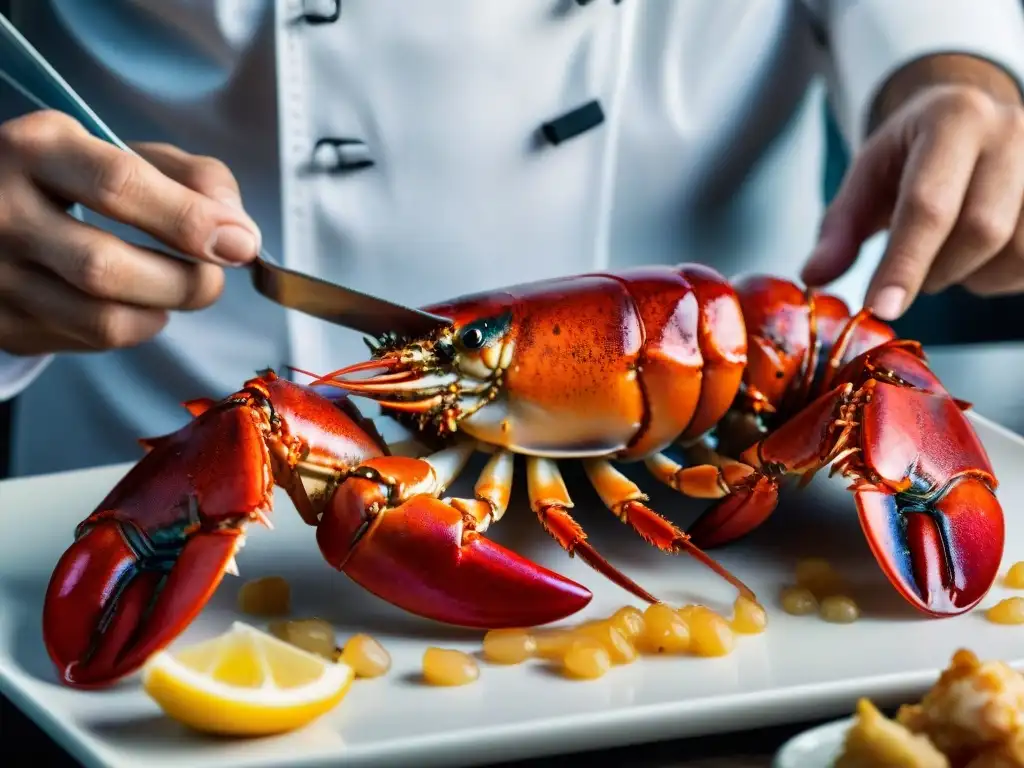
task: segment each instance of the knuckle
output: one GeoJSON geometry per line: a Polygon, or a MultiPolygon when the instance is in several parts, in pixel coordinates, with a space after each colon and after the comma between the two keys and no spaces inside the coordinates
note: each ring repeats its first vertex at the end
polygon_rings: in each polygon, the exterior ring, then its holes
{"type": "Polygon", "coordinates": [[[1012,140],[1020,141],[1024,140],[1024,108],[1017,108],[1013,110],[1008,118],[1008,132],[1012,140]]]}
{"type": "Polygon", "coordinates": [[[38,152],[71,135],[81,135],[84,130],[78,122],[69,116],[56,110],[41,110],[0,124],[0,146],[9,151],[14,151],[21,154],[38,152]]]}
{"type": "Polygon", "coordinates": [[[209,264],[196,264],[189,276],[187,294],[181,309],[192,310],[197,310],[205,308],[215,303],[221,296],[224,288],[225,278],[223,269],[215,265],[209,264]]]}
{"type": "Polygon", "coordinates": [[[3,311],[0,315],[0,348],[9,354],[20,355],[24,353],[23,339],[26,337],[24,323],[11,312],[3,311]]]}
{"type": "Polygon", "coordinates": [[[29,245],[42,222],[40,221],[39,210],[31,204],[31,191],[24,185],[11,181],[0,198],[0,241],[7,250],[23,251],[29,245]]]}
{"type": "Polygon", "coordinates": [[[121,348],[134,345],[142,340],[135,318],[134,313],[129,307],[120,304],[108,303],[101,306],[96,312],[91,331],[93,343],[103,348],[121,348]]]}
{"type": "Polygon", "coordinates": [[[980,245],[993,247],[1005,244],[1012,236],[1015,223],[1006,220],[990,210],[979,206],[971,206],[964,211],[961,217],[961,227],[970,240],[980,245]]]}
{"type": "Polygon", "coordinates": [[[134,195],[140,183],[140,166],[137,160],[127,153],[122,153],[101,164],[97,170],[94,189],[97,199],[102,206],[113,207],[117,206],[121,201],[134,195]]]}
{"type": "Polygon", "coordinates": [[[0,260],[0,295],[5,296],[10,296],[17,293],[20,285],[23,281],[21,271],[15,262],[10,259],[4,258],[0,260]]]}
{"type": "Polygon", "coordinates": [[[980,89],[973,87],[957,88],[951,97],[951,105],[954,111],[962,117],[966,117],[983,121],[990,120],[997,115],[997,105],[993,98],[980,89]]]}
{"type": "Polygon", "coordinates": [[[171,225],[174,236],[180,247],[186,251],[195,255],[202,255],[213,228],[211,220],[200,200],[197,196],[189,194],[179,206],[174,214],[171,225]]]}
{"type": "Polygon", "coordinates": [[[103,243],[96,241],[92,241],[81,248],[76,258],[74,282],[84,291],[99,298],[104,298],[112,294],[116,279],[116,270],[114,260],[109,248],[105,247],[103,243]]]}
{"type": "Polygon", "coordinates": [[[956,212],[953,206],[940,194],[930,187],[916,186],[908,191],[906,203],[908,210],[912,217],[924,224],[930,226],[939,226],[952,219],[956,212]]]}
{"type": "Polygon", "coordinates": [[[185,183],[191,188],[208,195],[224,187],[234,190],[237,186],[234,177],[227,165],[217,158],[205,156],[198,156],[193,159],[192,166],[185,183]]]}

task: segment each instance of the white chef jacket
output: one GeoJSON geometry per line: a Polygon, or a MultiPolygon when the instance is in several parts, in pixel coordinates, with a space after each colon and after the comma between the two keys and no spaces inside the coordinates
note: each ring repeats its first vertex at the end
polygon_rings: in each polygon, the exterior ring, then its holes
{"type": "MultiPolygon", "coordinates": [[[[239,179],[248,211],[260,223],[266,248],[292,267],[413,305],[525,280],[635,264],[703,261],[730,275],[753,268],[795,278],[812,247],[822,208],[825,84],[846,138],[854,148],[861,142],[873,95],[891,72],[922,54],[955,51],[987,56],[1024,81],[1024,11],[1017,0],[267,0],[14,0],[11,19],[117,133],[127,140],[164,141],[226,161],[239,179]]],[[[201,312],[176,314],[159,337],[133,350],[0,361],[0,396],[20,395],[16,413],[12,468],[15,475],[55,471],[139,457],[136,437],[171,432],[188,418],[179,401],[233,392],[255,370],[289,364],[323,373],[366,356],[359,335],[277,307],[255,293],[244,270],[233,270],[221,301],[201,312]]],[[[840,294],[859,306],[877,254],[840,283],[840,294]]],[[[85,217],[137,242],[152,244],[146,237],[88,213],[85,217]]]]}

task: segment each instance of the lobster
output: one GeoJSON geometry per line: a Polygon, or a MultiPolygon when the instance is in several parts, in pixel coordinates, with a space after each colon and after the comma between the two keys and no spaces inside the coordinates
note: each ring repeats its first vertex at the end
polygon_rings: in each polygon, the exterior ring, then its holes
{"type": "Polygon", "coordinates": [[[993,585],[1004,549],[1004,521],[988,456],[965,414],[970,405],[951,396],[931,371],[919,343],[902,339],[866,310],[852,314],[841,299],[770,276],[754,275],[730,281],[706,265],[684,264],[550,279],[467,296],[426,308],[452,322],[421,339],[389,334],[370,342],[371,358],[301,384],[264,371],[224,400],[199,399],[185,404],[194,419],[172,434],[141,441],[147,452],[79,526],[51,576],[42,616],[44,643],[63,683],[75,687],[102,687],[133,672],[189,626],[234,563],[249,523],[270,524],[273,486],[282,486],[315,535],[324,560],[376,596],[414,614],[448,624],[487,629],[543,625],[572,615],[589,604],[590,590],[484,537],[508,508],[516,453],[523,457],[531,509],[557,544],[636,597],[652,603],[657,598],[601,556],[577,521],[557,462],[576,459],[610,512],[662,552],[689,554],[754,600],[751,590],[704,551],[748,535],[771,515],[787,475],[806,482],[824,466],[849,479],[863,533],[880,568],[907,602],[928,617],[954,616],[973,608],[993,585]],[[648,506],[648,496],[614,465],[641,461],[657,479],[685,495],[713,502],[686,532],[648,506]],[[350,400],[367,397],[437,448],[421,458],[395,455],[350,400]],[[490,454],[470,498],[447,498],[443,494],[477,450],[490,454]]]}

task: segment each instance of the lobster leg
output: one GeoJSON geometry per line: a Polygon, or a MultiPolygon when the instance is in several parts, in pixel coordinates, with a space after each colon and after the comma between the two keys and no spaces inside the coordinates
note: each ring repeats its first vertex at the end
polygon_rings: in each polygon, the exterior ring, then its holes
{"type": "Polygon", "coordinates": [[[486,531],[490,524],[499,522],[507,509],[511,493],[514,467],[514,455],[505,449],[494,453],[480,474],[474,489],[475,499],[447,498],[443,500],[474,520],[474,529],[479,533],[486,531]]]}
{"type": "Polygon", "coordinates": [[[574,507],[556,462],[546,458],[527,457],[528,490],[531,506],[545,529],[570,556],[578,555],[592,568],[633,595],[649,603],[659,602],[654,596],[616,568],[597,552],[587,540],[586,533],[568,510],[574,507]]]}
{"type": "MultiPolygon", "coordinates": [[[[702,514],[690,528],[691,535],[698,545],[708,548],[724,545],[750,533],[767,519],[777,506],[780,480],[787,474],[801,474],[806,482],[822,467],[837,459],[847,446],[850,435],[849,423],[843,419],[844,407],[855,400],[853,384],[847,383],[836,387],[811,403],[766,437],[746,450],[740,458],[754,469],[742,479],[732,479],[723,471],[719,485],[723,492],[719,501],[702,514]]],[[[681,470],[680,475],[685,478],[694,478],[710,472],[704,467],[692,467],[681,470]]]]}
{"type": "Polygon", "coordinates": [[[691,528],[690,536],[701,536],[701,545],[710,548],[735,540],[752,531],[767,519],[776,507],[778,498],[778,480],[773,474],[717,454],[708,457],[713,463],[684,467],[664,454],[655,454],[644,460],[648,470],[660,481],[691,498],[722,500],[702,515],[691,528]]]}
{"type": "Polygon", "coordinates": [[[606,460],[596,459],[584,461],[584,468],[594,488],[612,513],[642,537],[662,551],[674,554],[686,552],[737,588],[745,597],[756,601],[754,593],[740,580],[691,542],[690,536],[645,504],[648,498],[637,486],[606,460]]]}
{"type": "Polygon", "coordinates": [[[838,422],[836,413],[841,402],[850,396],[852,385],[847,384],[836,388],[812,403],[777,430],[745,451],[740,462],[711,452],[708,456],[710,463],[685,468],[664,454],[654,454],[644,462],[657,479],[690,497],[720,500],[701,515],[690,528],[689,534],[697,546],[708,549],[729,543],[750,533],[766,520],[777,506],[780,480],[785,474],[802,474],[806,483],[818,469],[834,460],[838,453],[831,431],[838,422]]]}

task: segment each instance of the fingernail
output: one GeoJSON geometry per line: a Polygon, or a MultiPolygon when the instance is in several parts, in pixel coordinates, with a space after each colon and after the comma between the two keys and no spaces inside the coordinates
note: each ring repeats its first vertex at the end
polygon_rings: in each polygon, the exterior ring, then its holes
{"type": "Polygon", "coordinates": [[[207,246],[206,253],[212,260],[227,264],[238,264],[246,262],[255,257],[258,249],[257,240],[253,233],[240,226],[234,225],[224,225],[216,229],[207,246]]]}
{"type": "Polygon", "coordinates": [[[886,286],[879,291],[872,303],[871,308],[875,315],[883,320],[890,321],[897,319],[902,314],[907,296],[907,292],[904,288],[897,286],[886,286]]]}
{"type": "Polygon", "coordinates": [[[226,205],[233,210],[240,212],[244,218],[244,224],[248,224],[251,231],[255,234],[257,243],[255,251],[259,251],[261,236],[260,231],[257,224],[245,210],[244,206],[240,197],[233,189],[222,187],[215,190],[213,194],[213,198],[226,205]]]}

